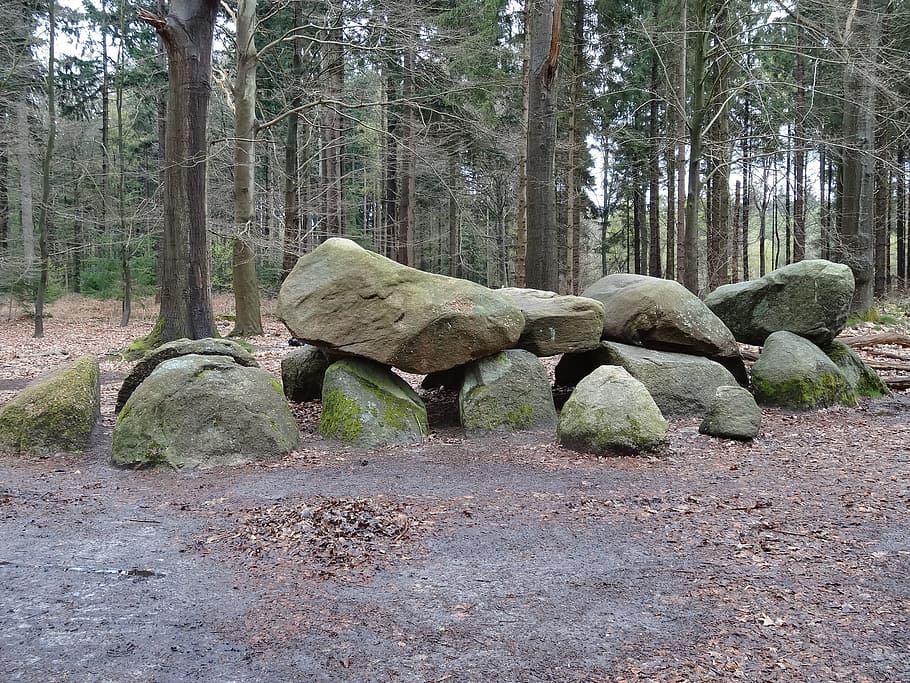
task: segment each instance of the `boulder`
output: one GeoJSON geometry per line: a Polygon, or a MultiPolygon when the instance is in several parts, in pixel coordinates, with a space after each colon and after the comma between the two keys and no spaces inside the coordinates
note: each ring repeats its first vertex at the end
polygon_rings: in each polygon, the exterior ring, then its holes
{"type": "Polygon", "coordinates": [[[556,412],[546,370],[535,355],[525,350],[515,349],[504,351],[471,364],[466,369],[458,400],[461,423],[468,434],[496,431],[508,431],[553,429],[556,424],[556,412]]]}
{"type": "Polygon", "coordinates": [[[326,370],[323,384],[322,407],[319,430],[324,437],[351,445],[371,448],[421,442],[428,432],[426,408],[412,388],[402,379],[386,367],[368,360],[350,358],[337,361],[326,370]]]}
{"type": "Polygon", "coordinates": [[[713,400],[717,387],[736,383],[734,376],[725,368],[718,363],[701,356],[661,351],[612,342],[603,342],[597,350],[585,353],[563,356],[556,368],[556,384],[562,386],[570,386],[577,383],[599,365],[615,365],[623,367],[636,379],[644,384],[663,414],[667,416],[681,416],[704,415],[713,400]]]}
{"type": "Polygon", "coordinates": [[[775,270],[756,280],[721,286],[705,298],[706,305],[723,320],[739,342],[762,346],[770,334],[780,331],[788,331],[803,337],[820,346],[828,345],[845,326],[854,290],[854,277],[848,266],[823,260],[805,260],[775,270]]]}
{"type": "Polygon", "coordinates": [[[347,239],[331,238],[299,260],[282,285],[278,299],[278,315],[295,336],[328,350],[366,358],[416,374],[425,374],[448,369],[514,346],[524,327],[524,318],[519,309],[504,296],[478,284],[464,280],[426,273],[397,263],[367,250],[347,239]]]}
{"type": "Polygon", "coordinates": [[[856,394],[843,374],[821,349],[807,339],[787,331],[778,331],[768,336],[763,349],[752,369],[752,380],[756,400],[762,405],[771,405],[804,410],[840,404],[851,406],[856,406],[856,394]]]}
{"type": "Polygon", "coordinates": [[[630,375],[623,367],[603,365],[597,368],[580,382],[565,404],[559,417],[557,430],[560,443],[569,449],[601,455],[618,455],[658,449],[665,441],[669,425],[643,384],[630,375]]]}
{"type": "Polygon", "coordinates": [[[696,296],[677,282],[648,276],[628,274],[613,274],[602,278],[585,289],[581,296],[593,298],[603,303],[605,310],[603,338],[660,350],[672,351],[708,357],[718,361],[732,372],[740,383],[747,383],[747,376],[736,340],[721,320],[696,296]]]}
{"type": "Polygon", "coordinates": [[[878,398],[890,395],[891,391],[875,371],[866,365],[856,352],[852,348],[841,342],[835,340],[822,349],[841,371],[858,397],[878,398]]]}
{"type": "Polygon", "coordinates": [[[524,329],[517,343],[517,347],[531,352],[538,356],[546,356],[591,350],[598,346],[603,331],[604,319],[604,307],[600,302],[589,298],[558,294],[545,290],[514,288],[503,288],[495,291],[512,301],[521,311],[525,319],[524,329]]]}
{"type": "Polygon", "coordinates": [[[118,393],[115,409],[115,413],[119,413],[133,392],[154,370],[161,362],[185,355],[210,355],[227,356],[243,367],[258,367],[258,364],[250,353],[234,340],[219,338],[208,338],[193,340],[184,338],[167,343],[149,351],[143,357],[133,368],[124,381],[118,393]]]}
{"type": "Polygon", "coordinates": [[[31,382],[16,396],[0,409],[0,450],[38,455],[80,451],[86,448],[90,435],[100,413],[100,390],[99,365],[96,357],[84,357],[40,376],[31,382]]]}
{"type": "Polygon", "coordinates": [[[747,390],[739,386],[719,386],[699,428],[699,432],[705,434],[716,437],[748,441],[754,438],[759,433],[761,422],[761,412],[752,394],[747,390]]]}
{"type": "Polygon", "coordinates": [[[324,374],[332,361],[320,348],[310,345],[304,345],[288,353],[281,361],[281,373],[284,392],[289,401],[302,402],[321,398],[324,374]]]}
{"type": "Polygon", "coordinates": [[[164,361],[137,387],[119,413],[113,434],[113,461],[116,465],[139,468],[165,466],[176,469],[207,468],[223,465],[233,465],[277,456],[293,449],[297,444],[298,430],[278,380],[262,369],[242,366],[229,356],[190,354],[164,361]]]}

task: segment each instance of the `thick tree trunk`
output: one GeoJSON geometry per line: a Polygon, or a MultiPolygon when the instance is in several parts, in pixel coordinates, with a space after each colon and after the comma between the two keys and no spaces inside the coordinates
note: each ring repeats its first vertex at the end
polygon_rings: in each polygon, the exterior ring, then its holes
{"type": "Polygon", "coordinates": [[[236,16],[236,72],[233,91],[234,99],[234,222],[235,234],[232,241],[232,278],[235,306],[235,325],[229,336],[249,337],[262,334],[259,288],[254,247],[257,230],[255,203],[255,171],[256,165],[255,138],[257,134],[255,113],[257,90],[256,76],[258,56],[254,39],[257,26],[256,0],[238,0],[236,16]]]}
{"type": "Polygon", "coordinates": [[[876,136],[874,193],[874,259],[875,263],[874,290],[874,296],[883,296],[888,290],[888,276],[890,269],[890,241],[889,218],[890,181],[888,168],[892,161],[890,157],[891,145],[888,132],[882,123],[876,136]]]}
{"type": "Polygon", "coordinates": [[[684,284],[686,267],[687,205],[686,175],[687,163],[686,155],[687,149],[687,118],[686,114],[687,70],[688,4],[687,0],[680,0],[679,19],[680,36],[678,40],[678,53],[677,71],[674,83],[676,106],[676,172],[677,184],[676,237],[677,241],[676,250],[677,266],[676,279],[684,284]]]}
{"type": "Polygon", "coordinates": [[[750,256],[749,251],[750,231],[749,227],[751,194],[750,196],[752,163],[751,156],[751,143],[750,101],[746,94],[744,104],[742,150],[742,161],[743,179],[741,224],[742,228],[741,244],[742,252],[742,272],[744,280],[750,280],[750,256]]]}
{"type": "Polygon", "coordinates": [[[51,173],[51,161],[53,157],[56,131],[55,59],[56,1],[50,0],[48,4],[48,62],[46,82],[46,93],[48,105],[48,127],[42,167],[42,198],[39,213],[39,235],[40,273],[35,304],[34,337],[39,338],[43,337],[44,306],[49,272],[49,258],[48,249],[51,215],[50,199],[51,173]]]}
{"type": "Polygon", "coordinates": [[[686,197],[684,253],[684,285],[691,291],[697,294],[699,287],[698,246],[698,207],[701,191],[701,182],[700,165],[702,154],[702,138],[705,113],[705,58],[707,35],[698,31],[693,38],[694,46],[692,64],[693,87],[692,108],[689,125],[688,189],[686,197]]]}
{"type": "Polygon", "coordinates": [[[524,288],[526,280],[527,237],[527,203],[528,195],[527,188],[528,126],[530,83],[529,85],[530,65],[530,2],[525,2],[522,14],[523,24],[522,61],[522,97],[521,130],[519,167],[519,191],[516,224],[516,286],[524,288]]]}
{"type": "Polygon", "coordinates": [[[855,13],[851,33],[847,38],[868,60],[861,63],[856,55],[846,68],[843,113],[844,146],[847,151],[842,162],[842,189],[839,194],[840,233],[838,243],[838,260],[850,266],[856,285],[851,310],[855,312],[863,312],[872,308],[874,279],[874,131],[876,92],[875,81],[869,71],[874,64],[881,32],[880,16],[869,8],[870,2],[864,2],[863,7],[855,13]]]}
{"type": "Polygon", "coordinates": [[[219,4],[216,0],[172,0],[166,19],[140,9],[140,17],[155,28],[167,48],[168,90],[165,151],[164,222],[161,246],[163,252],[160,311],[158,324],[148,340],[151,345],[184,337],[195,339],[210,337],[215,334],[209,273],[209,247],[207,229],[206,175],[207,161],[206,124],[210,91],[212,42],[215,17],[219,4]]]}
{"type": "Polygon", "coordinates": [[[555,180],[557,75],[559,56],[562,0],[530,0],[529,23],[530,54],[529,59],[529,120],[527,140],[528,173],[526,286],[557,292],[559,281],[555,180]]]}

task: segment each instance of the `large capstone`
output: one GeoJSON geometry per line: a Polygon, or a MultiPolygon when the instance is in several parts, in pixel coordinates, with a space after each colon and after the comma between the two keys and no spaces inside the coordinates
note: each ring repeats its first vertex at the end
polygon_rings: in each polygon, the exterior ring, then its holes
{"type": "Polygon", "coordinates": [[[331,238],[299,260],[282,285],[278,299],[278,315],[296,337],[331,351],[368,358],[412,373],[425,374],[448,369],[514,346],[524,327],[524,318],[519,309],[505,297],[483,286],[464,280],[426,273],[397,263],[367,250],[347,239],[331,238]]]}
{"type": "Polygon", "coordinates": [[[0,409],[0,451],[38,455],[80,451],[85,448],[100,412],[100,385],[98,360],[93,357],[83,357],[38,377],[27,385],[18,395],[0,409]]]}
{"type": "Polygon", "coordinates": [[[748,441],[758,435],[761,423],[761,412],[752,394],[742,386],[719,386],[699,428],[699,432],[715,437],[748,441]]]}
{"type": "Polygon", "coordinates": [[[459,410],[461,422],[468,434],[496,431],[509,431],[551,429],[556,426],[556,412],[546,370],[536,356],[527,351],[515,349],[504,351],[471,364],[465,368],[464,378],[459,394],[459,410]]]}
{"type": "Polygon", "coordinates": [[[718,363],[701,356],[661,351],[614,342],[603,342],[597,350],[581,354],[564,355],[556,369],[556,383],[562,386],[574,385],[600,365],[617,365],[625,368],[631,375],[645,386],[664,415],[675,416],[704,415],[714,398],[717,387],[737,383],[729,371],[718,363]]]}
{"type": "Polygon", "coordinates": [[[319,431],[324,437],[350,445],[372,448],[421,442],[428,432],[427,412],[423,402],[406,382],[388,368],[369,360],[349,358],[337,361],[330,366],[324,376],[321,413],[319,431]]]}
{"type": "Polygon", "coordinates": [[[122,384],[117,397],[115,412],[119,413],[133,392],[155,369],[161,362],[186,355],[214,355],[231,357],[238,365],[249,367],[258,367],[258,364],[250,353],[234,340],[219,338],[208,338],[193,340],[183,338],[162,345],[146,353],[143,357],[132,369],[122,384]]]}
{"type": "Polygon", "coordinates": [[[838,404],[855,406],[857,402],[855,392],[839,368],[824,353],[821,349],[807,339],[786,331],[780,331],[769,335],[758,359],[752,367],[752,379],[756,400],[761,404],[806,410],[838,404]]]}
{"type": "Polygon", "coordinates": [[[585,289],[582,295],[600,301],[605,307],[604,339],[656,349],[704,356],[714,359],[729,369],[740,383],[748,381],[736,340],[724,323],[695,295],[675,281],[634,274],[613,274],[600,279],[585,289]]]}
{"type": "Polygon", "coordinates": [[[844,328],[854,291],[854,277],[848,266],[823,260],[806,260],[782,267],[756,280],[721,286],[705,298],[706,305],[720,317],[740,342],[762,346],[770,334],[780,331],[788,331],[803,337],[820,346],[828,345],[844,328]]]}
{"type": "Polygon", "coordinates": [[[567,295],[560,295],[550,291],[518,288],[504,288],[495,291],[511,300],[521,311],[525,319],[524,329],[516,347],[532,352],[539,357],[590,350],[598,346],[603,331],[604,309],[600,302],[590,298],[567,295]]]}
{"type": "Polygon", "coordinates": [[[162,362],[135,390],[120,412],[113,432],[113,461],[116,465],[135,467],[207,468],[222,465],[233,465],[278,456],[291,450],[297,445],[298,431],[278,380],[262,369],[242,366],[229,357],[190,354],[162,362]]]}
{"type": "Polygon", "coordinates": [[[599,367],[581,381],[563,407],[559,417],[557,430],[560,443],[569,449],[601,455],[619,455],[659,449],[665,442],[669,425],[643,384],[631,376],[623,367],[603,365],[599,367]]]}

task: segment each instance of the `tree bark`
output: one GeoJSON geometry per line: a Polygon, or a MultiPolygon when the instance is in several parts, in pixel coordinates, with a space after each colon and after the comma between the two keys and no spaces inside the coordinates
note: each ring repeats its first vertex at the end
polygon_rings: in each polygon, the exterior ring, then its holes
{"type": "MultiPolygon", "coordinates": [[[[649,197],[648,215],[649,221],[649,236],[648,273],[654,277],[662,277],[660,234],[660,202],[659,191],[660,177],[659,154],[659,103],[658,96],[659,74],[659,62],[657,52],[652,49],[651,58],[649,124],[648,152],[649,197]]],[[[657,6],[655,3],[653,19],[657,20],[657,6]]]]}
{"type": "Polygon", "coordinates": [[[897,269],[898,287],[904,289],[907,285],[908,274],[907,269],[906,202],[905,162],[904,151],[904,146],[901,142],[897,143],[896,158],[896,237],[897,259],[896,263],[897,269]]]}
{"type": "Polygon", "coordinates": [[[256,127],[257,67],[258,56],[255,43],[255,34],[257,27],[256,0],[238,0],[236,15],[236,72],[233,90],[234,100],[234,170],[233,190],[235,234],[232,241],[232,278],[235,306],[235,325],[229,336],[248,337],[263,334],[254,242],[256,237],[255,184],[256,153],[255,148],[256,127]]]}
{"type": "Polygon", "coordinates": [[[701,191],[700,165],[702,153],[702,139],[705,114],[705,62],[708,37],[705,28],[707,11],[706,0],[700,0],[698,28],[693,38],[694,46],[692,57],[692,109],[689,122],[688,188],[686,198],[684,252],[684,284],[692,293],[697,293],[699,288],[698,243],[698,207],[701,191]]]}
{"type": "Polygon", "coordinates": [[[55,56],[56,10],[56,0],[50,0],[48,4],[48,62],[46,82],[46,93],[48,105],[48,127],[42,167],[42,197],[39,213],[39,235],[40,273],[35,304],[34,337],[39,338],[43,337],[44,306],[48,280],[49,262],[48,246],[51,216],[50,198],[51,174],[51,161],[53,157],[56,132],[55,56]]]}
{"type": "Polygon", "coordinates": [[[559,282],[555,184],[556,110],[562,0],[530,0],[529,23],[530,52],[529,57],[529,120],[527,140],[528,160],[527,242],[526,287],[557,291],[559,282]]]}
{"type": "Polygon", "coordinates": [[[19,196],[20,220],[23,254],[24,270],[27,274],[33,268],[35,261],[35,244],[31,154],[30,141],[31,137],[28,116],[28,101],[24,97],[17,104],[17,136],[19,140],[18,149],[19,175],[19,196]]]}
{"type": "Polygon", "coordinates": [[[688,0],[680,0],[680,14],[679,18],[680,34],[678,41],[678,60],[676,77],[674,83],[676,106],[676,171],[677,185],[676,235],[677,243],[676,248],[677,268],[676,279],[684,284],[686,268],[687,204],[686,175],[687,163],[686,154],[687,130],[686,111],[688,39],[688,0]]]}
{"type": "MultiPolygon", "coordinates": [[[[330,12],[327,9],[325,18],[328,28],[325,41],[322,46],[324,64],[323,69],[324,97],[326,101],[323,107],[323,151],[323,177],[325,197],[325,236],[343,236],[345,228],[343,201],[344,121],[343,116],[344,81],[344,53],[342,29],[343,16],[340,3],[337,10],[330,12]]],[[[325,7],[335,6],[326,1],[325,7]]]]}
{"type": "MultiPolygon", "coordinates": [[[[298,130],[300,117],[297,109],[302,105],[302,96],[299,82],[302,75],[302,64],[300,39],[295,39],[292,61],[292,67],[295,83],[295,91],[291,103],[292,112],[288,116],[285,142],[284,205],[284,230],[282,264],[283,278],[290,272],[296,263],[301,247],[301,231],[299,165],[299,151],[298,130]]],[[[295,30],[300,22],[300,14],[299,3],[294,3],[293,18],[295,30]]],[[[301,186],[306,189],[306,183],[301,186]]]]}
{"type": "Polygon", "coordinates": [[[167,18],[163,18],[140,9],[140,17],[156,29],[166,47],[168,68],[168,94],[165,151],[164,223],[161,246],[163,254],[159,321],[146,343],[153,345],[184,337],[195,339],[210,337],[215,334],[209,271],[209,247],[207,231],[206,172],[207,162],[206,123],[211,87],[211,57],[214,23],[219,3],[215,0],[172,0],[167,18]]]}

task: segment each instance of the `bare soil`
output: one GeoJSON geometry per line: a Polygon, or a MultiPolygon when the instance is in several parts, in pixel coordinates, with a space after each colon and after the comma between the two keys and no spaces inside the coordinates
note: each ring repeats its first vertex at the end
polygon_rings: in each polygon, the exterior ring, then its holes
{"type": "MultiPolygon", "coordinates": [[[[318,403],[294,405],[303,432],[299,449],[278,461],[201,472],[125,471],[109,465],[114,398],[129,365],[112,354],[152,327],[149,309],[126,329],[117,327],[117,311],[77,298],[52,306],[44,340],[32,340],[29,319],[0,322],[0,404],[10,399],[33,375],[87,352],[103,358],[103,417],[87,452],[36,459],[0,454],[0,680],[17,681],[910,681],[910,396],[905,393],[852,408],[797,414],[765,409],[762,435],[749,445],[698,435],[698,420],[675,420],[665,458],[598,458],[560,449],[551,433],[466,440],[454,423],[451,394],[428,394],[433,435],[421,446],[372,451],[338,448],[315,434],[318,403]]],[[[269,317],[267,335],[254,339],[260,364],[275,373],[287,347],[287,332],[269,317]]]]}

